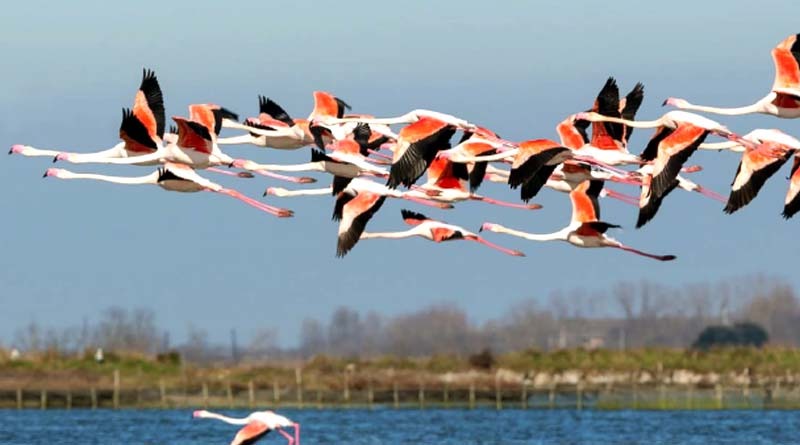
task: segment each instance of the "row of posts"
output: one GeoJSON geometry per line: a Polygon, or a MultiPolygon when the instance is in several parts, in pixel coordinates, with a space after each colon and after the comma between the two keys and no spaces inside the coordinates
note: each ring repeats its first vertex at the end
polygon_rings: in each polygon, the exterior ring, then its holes
{"type": "MultiPolygon", "coordinates": [[[[115,410],[120,407],[120,375],[119,370],[114,370],[113,381],[112,405],[115,410]]],[[[299,408],[304,408],[302,372],[299,368],[295,370],[296,396],[296,403],[299,408]]],[[[495,379],[495,406],[498,410],[503,408],[503,401],[501,383],[499,379],[495,379]]],[[[165,382],[161,378],[159,385],[160,406],[164,408],[169,407],[165,382]]],[[[343,400],[346,405],[351,402],[350,389],[350,376],[347,372],[344,379],[343,400]]],[[[583,397],[584,387],[581,381],[576,384],[576,409],[583,409],[583,397]]],[[[274,380],[272,386],[273,402],[276,406],[281,403],[281,390],[278,381],[274,380]]],[[[520,404],[522,408],[528,408],[528,381],[524,381],[522,385],[520,404]]],[[[256,405],[254,383],[251,379],[248,383],[248,406],[252,408],[256,405]]],[[[468,407],[473,409],[476,405],[476,390],[474,382],[469,384],[468,407]]],[[[399,390],[396,380],[392,385],[392,400],[394,408],[399,408],[400,404],[399,390]]],[[[226,397],[229,407],[234,408],[234,398],[231,384],[229,380],[225,387],[226,397]]],[[[201,389],[203,407],[207,408],[209,404],[209,391],[208,384],[204,382],[201,389]]],[[[716,385],[715,390],[716,407],[723,408],[723,393],[721,385],[716,385]]],[[[374,400],[373,380],[369,380],[367,386],[367,404],[372,407],[374,400]]],[[[424,409],[426,401],[424,385],[420,384],[418,391],[418,405],[424,409]]],[[[548,392],[548,406],[552,408],[555,404],[556,389],[555,385],[551,385],[548,392]]],[[[97,391],[93,386],[90,390],[91,409],[96,409],[98,405],[98,396],[97,391]]],[[[443,402],[445,406],[449,406],[450,402],[449,382],[445,381],[443,391],[443,402]]],[[[40,409],[46,409],[48,405],[48,392],[43,389],[40,393],[40,409]]],[[[16,404],[18,409],[23,408],[23,390],[19,387],[16,391],[16,404]]],[[[658,387],[659,397],[659,406],[664,405],[666,388],[663,384],[658,387]]],[[[637,385],[633,386],[633,408],[637,408],[639,403],[637,385]]],[[[68,410],[72,407],[72,393],[67,391],[65,405],[68,410]]],[[[687,407],[691,409],[693,389],[690,385],[687,396],[687,407]]],[[[317,407],[322,408],[322,391],[317,389],[317,407]]],[[[749,397],[749,389],[745,385],[742,396],[749,397]]],[[[136,400],[138,406],[141,402],[141,393],[137,391],[136,400]]],[[[606,388],[607,393],[611,393],[609,384],[606,388]]]]}

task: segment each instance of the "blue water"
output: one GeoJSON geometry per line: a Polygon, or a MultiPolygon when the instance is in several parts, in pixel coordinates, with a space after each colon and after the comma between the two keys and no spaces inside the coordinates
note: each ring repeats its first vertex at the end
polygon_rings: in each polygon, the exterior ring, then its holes
{"type": "MultiPolygon", "coordinates": [[[[302,424],[301,443],[306,445],[321,444],[567,444],[786,444],[800,443],[799,424],[800,412],[786,411],[695,411],[689,412],[528,410],[473,410],[387,410],[370,411],[354,410],[286,410],[281,412],[302,424]]],[[[121,410],[23,411],[1,410],[0,415],[0,445],[73,444],[229,444],[239,427],[208,419],[190,419],[190,410],[121,410]]],[[[270,434],[259,442],[283,445],[287,441],[277,434],[270,434]]],[[[225,412],[235,416],[244,416],[248,412],[232,410],[225,412]]]]}

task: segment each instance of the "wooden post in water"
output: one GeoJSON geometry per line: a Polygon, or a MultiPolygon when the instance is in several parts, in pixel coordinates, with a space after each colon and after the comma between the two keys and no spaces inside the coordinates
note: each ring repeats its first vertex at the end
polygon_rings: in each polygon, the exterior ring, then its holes
{"type": "Polygon", "coordinates": [[[349,406],[350,400],[349,381],[350,379],[349,372],[346,370],[344,374],[344,378],[343,399],[345,404],[349,406]]]}
{"type": "Polygon", "coordinates": [[[368,393],[368,406],[371,411],[374,407],[373,405],[374,403],[373,380],[371,376],[368,376],[368,389],[367,387],[368,393]]]}
{"type": "Polygon", "coordinates": [[[555,406],[555,387],[556,387],[555,383],[551,383],[548,394],[548,408],[552,410],[555,406]]]}
{"type": "Polygon", "coordinates": [[[474,381],[470,381],[469,394],[469,409],[474,409],[475,407],[476,398],[475,391],[475,385],[474,381]]]}
{"type": "Polygon", "coordinates": [[[97,409],[98,405],[98,401],[96,388],[91,386],[90,390],[91,408],[93,410],[97,409]]]}
{"type": "Polygon", "coordinates": [[[202,395],[202,405],[204,409],[208,409],[209,405],[209,395],[208,386],[207,382],[203,382],[202,385],[201,389],[202,395]]]}
{"type": "Polygon", "coordinates": [[[318,387],[316,392],[317,394],[317,407],[318,409],[322,409],[323,407],[323,401],[322,390],[319,388],[318,387]]]}
{"type": "Polygon", "coordinates": [[[523,409],[527,409],[528,407],[528,397],[527,390],[528,384],[529,382],[527,378],[524,378],[522,383],[521,398],[521,408],[523,409]]]}
{"type": "Polygon", "coordinates": [[[419,384],[419,394],[418,392],[419,408],[424,410],[425,406],[425,402],[424,385],[422,381],[420,381],[419,384]]]}
{"type": "Polygon", "coordinates": [[[273,402],[275,406],[279,406],[280,402],[280,388],[277,379],[273,379],[273,402]]]}
{"type": "Polygon", "coordinates": [[[166,409],[167,407],[166,391],[165,384],[164,380],[163,379],[159,379],[159,385],[160,401],[162,409],[166,409]]]}
{"type": "Polygon", "coordinates": [[[578,410],[582,410],[583,406],[583,382],[582,380],[577,383],[576,388],[576,406],[578,410]]]}
{"type": "Polygon", "coordinates": [[[18,410],[20,410],[23,408],[23,404],[22,389],[18,387],[16,390],[16,405],[18,410]]]}
{"type": "Polygon", "coordinates": [[[742,395],[744,399],[746,408],[751,408],[750,396],[749,383],[745,383],[743,386],[742,391],[742,395]]]}
{"type": "Polygon", "coordinates": [[[229,408],[233,409],[234,405],[232,389],[231,381],[230,380],[226,380],[226,396],[229,408]]]}
{"type": "Polygon", "coordinates": [[[691,410],[693,407],[693,392],[694,388],[692,384],[689,384],[689,386],[687,390],[687,408],[691,410]]]}
{"type": "Polygon", "coordinates": [[[723,404],[723,393],[721,384],[717,383],[715,386],[715,394],[717,409],[722,409],[724,405],[723,404]]]}
{"type": "Polygon", "coordinates": [[[663,382],[659,384],[659,399],[658,406],[659,404],[659,409],[664,410],[667,408],[666,405],[666,388],[663,382]]]}
{"type": "Polygon", "coordinates": [[[446,377],[444,384],[443,391],[443,403],[445,407],[445,408],[449,408],[449,379],[446,377]]]}
{"type": "Polygon", "coordinates": [[[248,407],[252,410],[255,406],[255,391],[254,384],[253,380],[249,380],[248,383],[248,407]]]}
{"type": "Polygon", "coordinates": [[[393,405],[395,409],[399,409],[399,394],[397,382],[396,380],[393,380],[393,405]]]}
{"type": "Polygon", "coordinates": [[[635,380],[633,386],[633,408],[634,410],[638,409],[638,384],[635,380]]]}
{"type": "Polygon", "coordinates": [[[298,367],[295,370],[295,379],[297,391],[296,396],[298,408],[302,409],[304,404],[303,399],[303,390],[302,369],[298,367]]]}
{"type": "Polygon", "coordinates": [[[114,369],[113,376],[113,393],[112,397],[113,405],[113,409],[119,409],[120,381],[120,374],[119,369],[114,369]]]}
{"type": "Polygon", "coordinates": [[[47,409],[47,393],[46,389],[42,389],[41,391],[40,398],[40,409],[45,410],[47,409]]]}
{"type": "Polygon", "coordinates": [[[67,410],[71,410],[72,406],[72,395],[71,390],[68,390],[66,396],[66,408],[67,410]]]}
{"type": "Polygon", "coordinates": [[[502,407],[502,396],[501,392],[500,381],[496,373],[495,378],[495,395],[496,409],[501,411],[502,407]]]}

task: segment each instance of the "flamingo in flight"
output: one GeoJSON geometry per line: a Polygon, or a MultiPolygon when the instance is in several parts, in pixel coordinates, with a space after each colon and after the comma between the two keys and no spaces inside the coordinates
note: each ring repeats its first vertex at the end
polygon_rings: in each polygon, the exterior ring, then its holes
{"type": "Polygon", "coordinates": [[[785,219],[788,219],[794,216],[800,209],[800,157],[799,155],[800,151],[795,151],[793,163],[790,175],[790,185],[786,196],[784,209],[782,214],[785,219]]]}
{"type": "Polygon", "coordinates": [[[587,113],[578,113],[578,117],[593,122],[607,122],[620,123],[635,128],[657,128],[640,157],[644,162],[653,162],[652,171],[643,178],[639,217],[635,227],[640,228],[654,217],[663,200],[678,184],[677,177],[684,164],[711,133],[752,146],[752,142],[744,140],[719,123],[695,114],[682,111],[670,111],[655,121],[633,121],[605,116],[593,112],[587,113]]]}
{"type": "Polygon", "coordinates": [[[498,224],[486,222],[481,226],[481,230],[507,234],[534,241],[565,241],[577,247],[589,248],[610,247],[661,261],[668,261],[676,259],[675,255],[655,255],[638,250],[624,244],[606,235],[605,232],[610,228],[618,228],[619,226],[598,220],[600,212],[598,198],[603,187],[603,182],[596,180],[590,181],[586,180],[569,193],[572,204],[572,216],[570,224],[561,230],[548,234],[532,234],[508,228],[498,224]]]}
{"type": "Polygon", "coordinates": [[[771,115],[781,118],[800,118],[800,34],[795,34],[786,38],[777,45],[771,52],[775,68],[775,76],[771,92],[753,104],[747,106],[732,108],[722,108],[706,106],[694,105],[683,99],[675,98],[669,98],[665,100],[664,105],[671,105],[680,109],[713,113],[724,115],[741,115],[759,113],[771,115]]]}
{"type": "MultiPolygon", "coordinates": [[[[18,144],[12,146],[8,154],[19,154],[25,156],[45,156],[52,157],[67,155],[69,159],[88,162],[111,158],[123,158],[134,157],[154,153],[160,144],[164,136],[165,126],[165,113],[162,92],[155,73],[149,69],[144,69],[139,89],[135,96],[133,109],[123,111],[123,120],[119,134],[122,142],[108,149],[92,153],[66,153],[58,150],[44,149],[18,144]]],[[[151,165],[158,164],[154,161],[151,165]]]]}
{"type": "Polygon", "coordinates": [[[223,120],[223,127],[247,130],[247,134],[217,139],[218,145],[235,144],[249,144],[283,150],[292,150],[314,144],[314,140],[309,128],[309,121],[305,119],[294,119],[277,103],[269,98],[259,95],[259,117],[247,119],[243,124],[230,120],[223,120]]]}
{"type": "Polygon", "coordinates": [[[340,258],[345,256],[361,238],[368,222],[382,206],[386,199],[386,195],[365,191],[359,192],[352,189],[344,189],[337,197],[332,218],[335,221],[339,221],[336,256],[340,258]]]}
{"type": "Polygon", "coordinates": [[[391,239],[400,239],[414,237],[421,237],[439,243],[446,241],[459,240],[464,240],[477,242],[505,254],[513,256],[526,256],[522,252],[515,250],[505,248],[494,244],[486,240],[478,235],[459,226],[449,224],[431,219],[421,214],[403,209],[401,214],[405,223],[413,227],[409,230],[398,232],[363,232],[359,239],[374,239],[378,238],[391,239]]]}
{"type": "Polygon", "coordinates": [[[770,142],[766,142],[754,149],[749,149],[743,153],[742,157],[732,184],[731,193],[724,209],[724,213],[731,214],[748,204],[754,199],[766,181],[782,167],[795,151],[785,146],[770,142]]]}
{"type": "Polygon", "coordinates": [[[156,171],[146,176],[132,177],[124,177],[85,173],[75,173],[64,169],[50,168],[45,172],[44,177],[53,177],[61,179],[88,179],[127,185],[157,185],[167,191],[188,192],[210,191],[230,196],[258,209],[279,217],[288,217],[293,216],[293,211],[264,204],[254,199],[250,198],[235,190],[223,187],[200,176],[190,167],[182,164],[174,163],[166,163],[156,171]]]}
{"type": "Polygon", "coordinates": [[[300,424],[292,421],[284,416],[279,415],[271,411],[262,411],[254,412],[243,418],[234,418],[211,412],[204,410],[193,411],[193,418],[210,419],[216,419],[232,425],[244,425],[244,427],[238,431],[230,445],[251,445],[268,434],[271,431],[276,431],[288,440],[288,445],[300,445],[300,424]],[[295,432],[293,436],[286,432],[283,428],[293,428],[295,432]]]}

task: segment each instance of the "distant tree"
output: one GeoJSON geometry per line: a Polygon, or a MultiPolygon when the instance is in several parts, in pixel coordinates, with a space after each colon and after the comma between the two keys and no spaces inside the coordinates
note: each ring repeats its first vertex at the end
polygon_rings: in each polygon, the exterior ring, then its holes
{"type": "Polygon", "coordinates": [[[364,341],[364,329],[358,312],[351,308],[343,307],[339,307],[332,315],[330,323],[328,327],[328,346],[331,352],[343,356],[356,356],[361,353],[364,341]]]}
{"type": "Polygon", "coordinates": [[[300,344],[300,352],[304,357],[308,357],[325,352],[326,348],[326,340],[324,330],[322,324],[316,319],[307,318],[302,322],[300,344]]]}
{"type": "Polygon", "coordinates": [[[486,348],[480,352],[469,356],[468,361],[470,365],[476,368],[487,370],[491,369],[495,363],[495,359],[490,349],[486,348]]]}
{"type": "Polygon", "coordinates": [[[703,349],[719,346],[749,346],[762,347],[768,340],[768,333],[760,326],[751,322],[738,323],[733,326],[708,326],[701,332],[693,345],[694,348],[703,349]]]}

